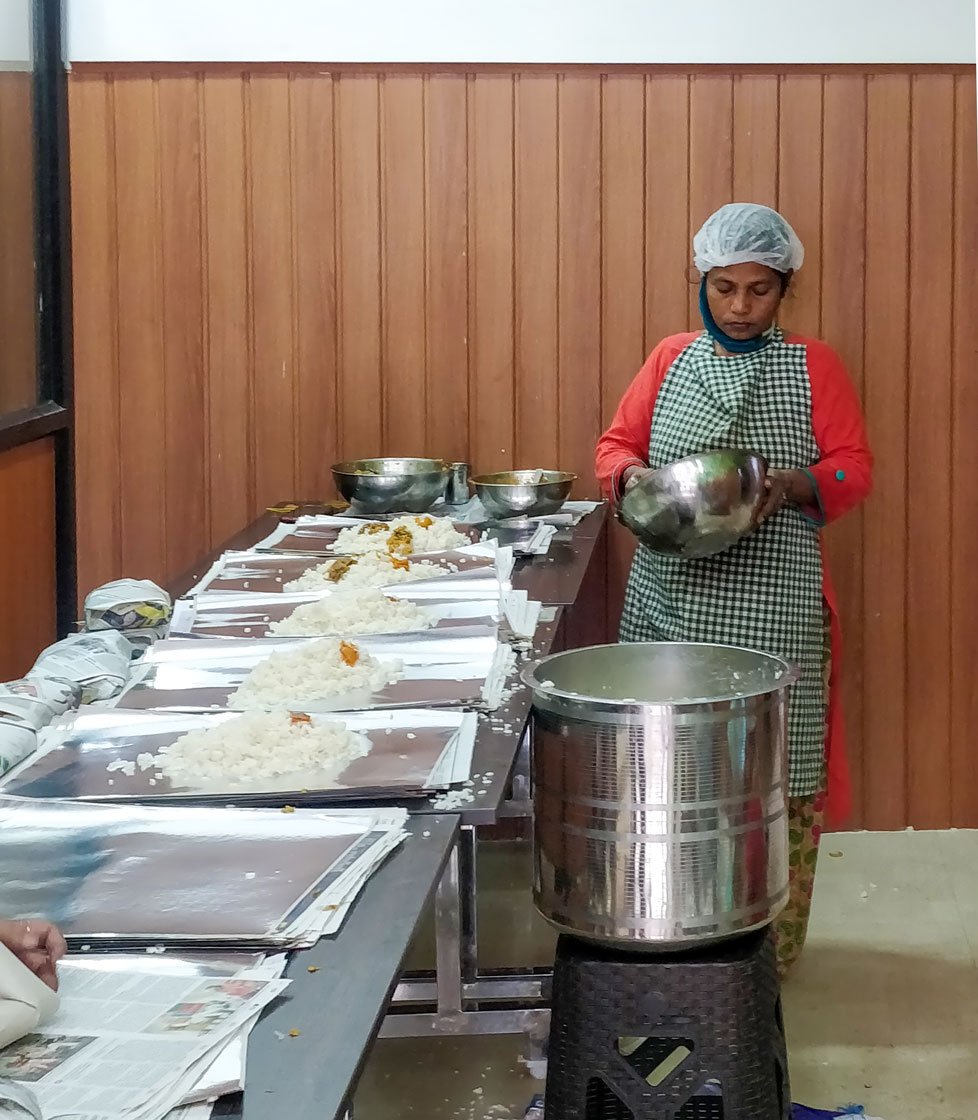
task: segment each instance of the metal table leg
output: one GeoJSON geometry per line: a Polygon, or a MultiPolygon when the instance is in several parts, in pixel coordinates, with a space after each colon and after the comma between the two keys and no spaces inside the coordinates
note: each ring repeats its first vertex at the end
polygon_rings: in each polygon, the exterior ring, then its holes
{"type": "Polygon", "coordinates": [[[463,935],[460,880],[460,852],[461,840],[453,850],[437,888],[435,903],[436,973],[437,1009],[439,1016],[459,1014],[463,1008],[462,984],[463,980],[464,956],[462,946],[463,935]]]}
{"type": "Polygon", "coordinates": [[[383,1038],[471,1034],[529,1034],[527,1062],[541,1062],[549,1023],[548,996],[549,974],[536,972],[481,975],[478,968],[477,873],[477,833],[474,827],[464,826],[436,890],[435,903],[436,976],[406,977],[399,983],[380,1033],[383,1038]]]}
{"type": "Polygon", "coordinates": [[[475,827],[466,826],[461,829],[458,846],[460,865],[461,954],[462,983],[473,983],[478,979],[477,836],[475,827]]]}

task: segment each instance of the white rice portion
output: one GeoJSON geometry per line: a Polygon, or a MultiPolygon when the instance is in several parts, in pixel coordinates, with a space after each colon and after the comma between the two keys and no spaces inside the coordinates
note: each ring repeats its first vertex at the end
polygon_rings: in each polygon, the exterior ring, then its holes
{"type": "Polygon", "coordinates": [[[414,553],[445,551],[470,544],[470,539],[456,530],[451,518],[435,518],[419,515],[398,517],[387,523],[372,523],[343,529],[336,540],[330,547],[331,551],[349,555],[357,555],[388,550],[391,535],[397,530],[406,530],[411,536],[411,547],[397,549],[398,555],[409,555],[414,553]]]}
{"type": "Polygon", "coordinates": [[[376,588],[355,588],[339,591],[320,600],[298,606],[286,619],[271,623],[268,632],[278,635],[310,636],[345,635],[376,633],[395,633],[427,629],[435,620],[414,602],[389,597],[376,588]]]}
{"type": "Polygon", "coordinates": [[[331,637],[305,644],[300,649],[277,652],[255,666],[228,700],[229,707],[245,710],[257,710],[292,706],[301,710],[308,702],[330,699],[356,692],[378,692],[403,674],[403,664],[399,661],[382,663],[359,649],[359,661],[349,666],[341,657],[341,645],[353,645],[331,637]]]}
{"type": "Polygon", "coordinates": [[[349,732],[343,724],[335,722],[295,722],[288,711],[250,713],[207,728],[195,729],[162,748],[150,761],[175,787],[242,789],[270,783],[290,775],[299,777],[304,784],[330,784],[354,761],[369,754],[371,743],[366,737],[349,732]]]}
{"type": "Polygon", "coordinates": [[[458,570],[453,566],[441,566],[428,561],[400,562],[395,566],[395,558],[383,553],[370,553],[355,558],[355,563],[338,579],[330,579],[330,571],[339,560],[329,560],[306,571],[299,577],[284,584],[283,591],[314,591],[341,585],[345,588],[356,587],[371,587],[376,588],[444,575],[448,572],[458,570]]]}

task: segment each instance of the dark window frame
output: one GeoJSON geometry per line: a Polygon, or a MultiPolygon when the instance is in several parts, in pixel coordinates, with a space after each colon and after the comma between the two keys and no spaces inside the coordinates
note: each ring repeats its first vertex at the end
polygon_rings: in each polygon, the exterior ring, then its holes
{"type": "Polygon", "coordinates": [[[77,616],[77,597],[73,445],[73,378],[72,365],[70,223],[68,142],[67,77],[63,0],[32,0],[33,36],[33,70],[35,314],[38,403],[31,407],[0,415],[0,453],[50,436],[55,447],[55,509],[56,517],[57,613],[59,634],[71,629],[77,616]]]}

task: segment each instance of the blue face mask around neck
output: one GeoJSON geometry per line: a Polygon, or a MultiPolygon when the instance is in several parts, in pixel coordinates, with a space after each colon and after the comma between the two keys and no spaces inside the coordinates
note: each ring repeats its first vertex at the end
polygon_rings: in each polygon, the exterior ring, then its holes
{"type": "Polygon", "coordinates": [[[701,315],[706,331],[719,345],[732,354],[748,354],[755,353],[763,349],[770,343],[773,332],[773,327],[761,335],[754,338],[743,340],[735,339],[725,333],[716,322],[709,307],[707,292],[707,279],[704,275],[701,282],[699,296],[699,306],[701,315]]]}

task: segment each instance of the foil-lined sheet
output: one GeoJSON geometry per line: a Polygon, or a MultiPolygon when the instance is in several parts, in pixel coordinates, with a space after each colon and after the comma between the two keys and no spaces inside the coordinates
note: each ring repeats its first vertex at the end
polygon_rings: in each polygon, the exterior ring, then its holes
{"type": "MultiPolygon", "coordinates": [[[[570,527],[585,514],[570,513],[546,518],[515,517],[500,519],[492,518],[477,499],[473,499],[464,507],[457,508],[450,515],[445,507],[432,516],[451,516],[456,530],[474,542],[495,540],[509,545],[517,555],[545,555],[559,526],[570,527]]],[[[337,555],[341,553],[333,547],[341,530],[359,522],[385,523],[403,515],[393,515],[382,517],[367,517],[351,510],[339,515],[304,515],[290,522],[283,522],[254,547],[261,549],[308,551],[337,555]]]]}
{"type": "MultiPolygon", "coordinates": [[[[255,545],[255,549],[264,550],[270,549],[297,552],[309,552],[321,555],[343,555],[342,550],[335,547],[342,530],[354,528],[349,518],[326,515],[304,515],[291,522],[280,522],[273,531],[255,545]]],[[[473,526],[455,525],[456,531],[468,538],[472,545],[480,540],[480,531],[473,526]]],[[[424,555],[420,552],[412,555],[424,555]]]]}
{"type": "Polygon", "coordinates": [[[193,944],[199,947],[284,946],[294,943],[292,929],[313,904],[347,889],[357,867],[370,866],[370,848],[391,831],[380,810],[343,811],[232,809],[215,812],[209,808],[97,805],[67,801],[22,799],[0,796],[0,833],[4,837],[0,881],[0,914],[13,919],[42,917],[57,924],[74,947],[130,947],[159,944],[193,944]]]}
{"type": "MultiPolygon", "coordinates": [[[[175,604],[170,630],[170,637],[190,636],[256,639],[268,636],[271,624],[287,619],[299,606],[329,598],[331,593],[309,592],[276,594],[243,592],[239,594],[206,592],[193,598],[180,600],[175,604]]],[[[412,593],[412,584],[405,584],[389,593],[398,599],[416,602],[427,616],[432,629],[449,630],[461,626],[496,626],[503,616],[499,599],[469,601],[452,598],[436,598],[428,592],[412,593]]],[[[344,637],[356,637],[356,629],[344,633],[344,637]]]]}
{"type": "Polygon", "coordinates": [[[369,752],[330,780],[313,772],[294,772],[269,781],[176,785],[153,765],[142,770],[137,761],[143,755],[155,755],[164,747],[190,731],[219,725],[237,718],[235,713],[136,712],[108,709],[78,713],[46,731],[40,752],[3,780],[2,793],[23,797],[76,799],[81,801],[259,805],[288,803],[294,805],[419,796],[469,779],[477,716],[473,713],[434,709],[363,712],[329,718],[369,742],[369,752]],[[134,763],[134,773],[128,774],[114,764],[134,763]]]}
{"type": "MultiPolygon", "coordinates": [[[[475,545],[459,550],[414,557],[441,566],[445,575],[404,583],[391,584],[381,589],[393,594],[408,586],[414,591],[426,586],[434,596],[460,598],[497,598],[508,586],[514,563],[512,551],[492,543],[475,545]]],[[[282,553],[252,550],[224,552],[189,592],[189,597],[204,592],[231,592],[284,593],[284,586],[324,562],[324,557],[306,553],[282,553]]],[[[324,584],[323,590],[326,594],[343,586],[324,584]]]]}
{"type": "MultiPolygon", "coordinates": [[[[464,706],[490,709],[498,707],[506,676],[512,671],[514,656],[510,648],[499,642],[496,627],[458,627],[451,630],[418,632],[405,635],[369,635],[357,639],[358,647],[381,662],[401,663],[403,676],[376,693],[362,690],[324,699],[289,701],[288,706],[307,712],[335,712],[382,708],[437,706],[464,706]]],[[[247,640],[177,638],[158,642],[138,666],[125,690],[111,703],[119,708],[197,710],[226,709],[234,692],[258,663],[278,651],[296,650],[318,638],[270,638],[247,640]]]]}
{"type": "MultiPolygon", "coordinates": [[[[73,954],[59,962],[58,972],[73,971],[83,973],[124,971],[144,973],[148,976],[182,976],[206,978],[232,976],[241,971],[257,969],[266,959],[264,952],[234,952],[200,953],[186,950],[163,953],[117,953],[113,952],[73,954]]],[[[285,957],[274,956],[267,959],[271,962],[282,961],[284,967],[285,957]]],[[[284,971],[281,966],[276,972],[284,971]]]]}

